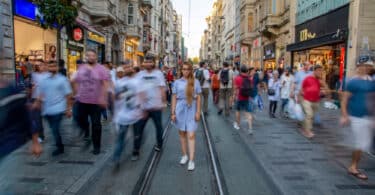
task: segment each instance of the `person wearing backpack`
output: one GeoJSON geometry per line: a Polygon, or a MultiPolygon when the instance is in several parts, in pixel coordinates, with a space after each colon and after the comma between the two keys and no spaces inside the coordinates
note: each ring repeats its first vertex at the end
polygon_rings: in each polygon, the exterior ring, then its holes
{"type": "Polygon", "coordinates": [[[248,131],[247,129],[248,134],[252,134],[253,133],[252,124],[252,117],[251,113],[252,111],[252,107],[250,103],[250,98],[253,93],[254,88],[252,79],[249,76],[248,72],[248,68],[244,65],[240,67],[240,75],[237,76],[234,80],[234,93],[236,100],[236,120],[233,124],[233,127],[238,130],[240,129],[241,113],[242,112],[244,112],[244,114],[247,120],[248,124],[248,131]]]}
{"type": "Polygon", "coordinates": [[[218,76],[219,71],[217,70],[215,70],[211,78],[211,84],[213,99],[214,104],[217,105],[219,100],[219,95],[220,83],[219,74],[218,76]]]}
{"type": "Polygon", "coordinates": [[[207,69],[207,67],[206,62],[201,61],[199,65],[200,67],[195,73],[195,77],[199,82],[201,86],[202,90],[203,102],[203,110],[204,114],[207,114],[208,112],[208,100],[210,85],[209,81],[210,77],[209,72],[207,69]]]}
{"type": "Polygon", "coordinates": [[[224,109],[224,111],[225,115],[229,115],[230,101],[231,103],[230,99],[232,95],[233,87],[233,79],[234,75],[233,71],[229,68],[229,64],[227,62],[223,62],[223,68],[220,72],[219,74],[220,84],[220,92],[219,109],[218,114],[221,115],[224,109]]]}

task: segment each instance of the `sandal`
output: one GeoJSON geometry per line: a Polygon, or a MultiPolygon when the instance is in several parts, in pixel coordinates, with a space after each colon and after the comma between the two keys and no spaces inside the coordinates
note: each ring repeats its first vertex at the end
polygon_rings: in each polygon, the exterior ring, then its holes
{"type": "Polygon", "coordinates": [[[359,172],[355,173],[348,171],[348,175],[349,174],[357,178],[358,179],[364,180],[368,180],[368,177],[364,174],[358,171],[359,172]]]}

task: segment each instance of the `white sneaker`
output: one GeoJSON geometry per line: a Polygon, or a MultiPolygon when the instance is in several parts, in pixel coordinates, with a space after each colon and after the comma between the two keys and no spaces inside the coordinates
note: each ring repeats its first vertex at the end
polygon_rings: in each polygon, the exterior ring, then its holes
{"type": "Polygon", "coordinates": [[[236,130],[240,130],[240,128],[238,124],[237,123],[236,121],[235,123],[234,121],[233,126],[236,130]]]}
{"type": "Polygon", "coordinates": [[[180,164],[183,165],[187,163],[188,161],[188,157],[189,156],[185,155],[181,157],[180,164]]]}
{"type": "Polygon", "coordinates": [[[193,161],[189,161],[188,166],[188,171],[193,171],[195,168],[195,163],[193,161]]]}

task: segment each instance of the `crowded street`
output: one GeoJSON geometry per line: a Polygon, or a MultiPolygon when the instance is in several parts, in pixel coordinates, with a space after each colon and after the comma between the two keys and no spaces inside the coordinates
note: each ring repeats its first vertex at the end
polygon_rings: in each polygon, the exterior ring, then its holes
{"type": "Polygon", "coordinates": [[[204,0],[79,0],[0,0],[0,150],[0,195],[233,195],[375,195],[375,0],[204,0]]]}

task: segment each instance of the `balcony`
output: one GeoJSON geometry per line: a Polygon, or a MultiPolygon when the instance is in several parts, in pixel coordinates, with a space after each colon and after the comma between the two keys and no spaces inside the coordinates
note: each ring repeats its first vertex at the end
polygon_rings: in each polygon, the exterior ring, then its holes
{"type": "Polygon", "coordinates": [[[87,10],[91,16],[93,23],[96,24],[103,26],[109,26],[113,24],[115,22],[116,18],[116,5],[115,5],[109,0],[90,0],[86,6],[87,10]]]}
{"type": "Polygon", "coordinates": [[[153,8],[152,3],[150,0],[142,0],[142,5],[141,3],[142,7],[143,7],[151,9],[153,8]]]}
{"type": "Polygon", "coordinates": [[[277,35],[279,31],[280,28],[287,24],[290,20],[290,12],[289,8],[287,8],[281,14],[275,15],[270,14],[263,17],[260,22],[260,31],[263,35],[268,37],[273,35],[277,35]]]}
{"type": "Polygon", "coordinates": [[[251,45],[253,40],[258,36],[258,33],[253,31],[254,32],[249,32],[241,33],[240,38],[240,39],[242,43],[247,45],[251,45]]]}
{"type": "Polygon", "coordinates": [[[256,1],[257,0],[241,0],[240,9],[241,11],[244,7],[248,6],[252,6],[255,5],[256,1]]]}
{"type": "Polygon", "coordinates": [[[127,37],[130,37],[138,39],[138,40],[141,39],[141,35],[143,34],[142,32],[142,28],[141,28],[137,25],[127,25],[126,30],[127,37]]]}

